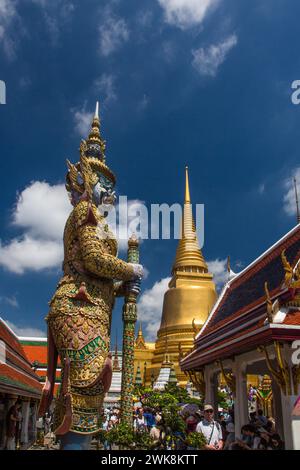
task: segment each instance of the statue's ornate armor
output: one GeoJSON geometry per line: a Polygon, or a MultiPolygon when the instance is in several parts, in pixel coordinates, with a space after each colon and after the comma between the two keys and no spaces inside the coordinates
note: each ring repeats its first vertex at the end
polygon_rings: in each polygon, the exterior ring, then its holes
{"type": "MultiPolygon", "coordinates": [[[[114,198],[113,187],[115,180],[114,175],[106,165],[104,156],[105,144],[100,135],[99,118],[95,115],[88,141],[82,141],[80,149],[80,162],[75,165],[68,162],[69,169],[66,186],[74,207],[66,223],[64,234],[64,252],[63,275],[50,302],[50,310],[46,318],[48,325],[48,377],[40,407],[40,414],[44,413],[51,403],[57,355],[61,362],[61,386],[54,413],[54,431],[58,434],[64,434],[69,431],[82,434],[93,434],[100,430],[100,414],[105,393],[109,387],[111,379],[111,369],[109,360],[111,316],[115,297],[118,293],[115,281],[128,281],[136,278],[133,266],[117,258],[117,241],[107,225],[106,220],[97,207],[105,202],[105,199],[114,198]]],[[[118,289],[122,292],[122,287],[119,282],[118,289]]]]}
{"type": "MultiPolygon", "coordinates": [[[[104,395],[102,383],[99,377],[108,354],[110,346],[109,338],[110,332],[111,315],[115,297],[114,286],[114,279],[128,280],[132,278],[132,269],[128,264],[117,258],[117,243],[112,234],[106,239],[99,238],[97,231],[102,228],[108,230],[105,219],[99,215],[95,205],[83,200],[76,205],[67,221],[64,234],[64,243],[65,257],[63,266],[64,274],[50,303],[50,311],[47,318],[62,364],[67,356],[70,360],[69,380],[72,408],[72,431],[83,433],[95,432],[99,430],[98,414],[103,402],[104,395]]],[[[58,427],[65,413],[64,403],[58,400],[56,405],[55,422],[54,428],[58,427]]],[[[63,366],[62,377],[64,373],[63,366]]]]}

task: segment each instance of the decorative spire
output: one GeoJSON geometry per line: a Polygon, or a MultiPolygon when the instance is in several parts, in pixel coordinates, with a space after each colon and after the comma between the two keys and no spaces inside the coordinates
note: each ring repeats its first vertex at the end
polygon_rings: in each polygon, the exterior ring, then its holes
{"type": "Polygon", "coordinates": [[[94,116],[92,122],[91,129],[87,141],[88,150],[87,152],[88,156],[98,158],[105,163],[105,157],[104,152],[105,154],[106,143],[102,138],[100,132],[99,106],[99,102],[97,100],[96,104],[94,116]]]}
{"type": "Polygon", "coordinates": [[[294,184],[295,192],[296,206],[297,220],[297,224],[299,224],[300,223],[300,219],[299,204],[298,198],[297,183],[295,176],[294,179],[294,184]]]}
{"type": "Polygon", "coordinates": [[[142,379],[140,367],[139,363],[138,362],[137,371],[136,369],[135,384],[137,386],[141,386],[142,384],[142,379]]]}
{"type": "Polygon", "coordinates": [[[146,349],[145,338],[144,340],[142,328],[142,323],[140,322],[138,333],[135,343],[135,347],[138,349],[146,349]]]}
{"type": "Polygon", "coordinates": [[[190,271],[190,267],[200,271],[201,272],[208,272],[207,265],[200,250],[196,232],[195,224],[193,218],[191,201],[190,196],[189,183],[188,166],[185,169],[185,192],[183,213],[182,222],[181,237],[178,244],[175,261],[172,271],[173,275],[176,270],[181,271],[190,271]]]}
{"type": "Polygon", "coordinates": [[[185,169],[185,197],[184,204],[189,204],[191,202],[190,199],[189,181],[188,170],[188,166],[186,166],[185,169]]]}

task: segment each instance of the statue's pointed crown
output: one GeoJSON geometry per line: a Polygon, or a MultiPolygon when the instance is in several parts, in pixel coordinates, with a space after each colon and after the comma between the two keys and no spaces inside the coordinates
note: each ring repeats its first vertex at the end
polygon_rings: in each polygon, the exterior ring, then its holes
{"type": "Polygon", "coordinates": [[[98,176],[103,176],[112,182],[114,186],[116,180],[115,175],[106,164],[106,158],[105,154],[106,146],[106,141],[102,138],[100,130],[99,103],[97,100],[96,105],[95,113],[93,117],[90,131],[87,139],[81,141],[80,148],[80,161],[74,165],[67,160],[68,169],[68,173],[66,177],[66,187],[68,191],[74,190],[81,194],[87,189],[87,185],[95,182],[98,176]]]}

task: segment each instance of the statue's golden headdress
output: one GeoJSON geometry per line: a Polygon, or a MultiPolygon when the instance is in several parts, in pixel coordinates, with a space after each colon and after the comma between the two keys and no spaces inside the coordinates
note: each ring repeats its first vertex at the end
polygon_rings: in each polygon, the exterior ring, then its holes
{"type": "Polygon", "coordinates": [[[89,197],[90,197],[94,185],[102,178],[107,179],[114,187],[116,180],[115,176],[105,162],[105,154],[106,142],[102,138],[100,132],[100,122],[98,110],[99,106],[97,101],[95,113],[92,123],[91,130],[87,140],[82,140],[80,146],[80,161],[74,165],[67,159],[68,171],[66,178],[66,188],[68,192],[76,191],[80,195],[86,192],[89,197]]]}

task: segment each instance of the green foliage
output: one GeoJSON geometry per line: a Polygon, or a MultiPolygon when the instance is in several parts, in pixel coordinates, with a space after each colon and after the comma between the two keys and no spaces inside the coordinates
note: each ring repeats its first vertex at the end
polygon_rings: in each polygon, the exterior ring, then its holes
{"type": "Polygon", "coordinates": [[[140,395],[140,399],[143,405],[148,407],[154,410],[160,410],[164,421],[166,426],[172,434],[177,431],[184,431],[185,425],[184,421],[179,414],[180,410],[178,403],[182,403],[180,399],[181,397],[179,387],[170,386],[164,391],[157,392],[150,389],[144,389],[140,395]]]}
{"type": "Polygon", "coordinates": [[[191,397],[186,389],[173,384],[168,384],[165,389],[165,392],[169,393],[175,397],[177,398],[178,403],[191,404],[196,404],[200,406],[202,404],[202,400],[199,398],[195,398],[191,397]]]}
{"type": "Polygon", "coordinates": [[[121,423],[116,426],[112,427],[112,429],[104,433],[104,439],[111,443],[123,448],[132,449],[141,449],[146,450],[151,448],[153,441],[148,432],[144,431],[134,432],[132,427],[125,423],[121,423]]]}
{"type": "Polygon", "coordinates": [[[226,393],[219,390],[218,391],[217,396],[218,402],[218,406],[222,408],[226,408],[228,407],[228,403],[227,401],[228,397],[226,393]]]}
{"type": "Polygon", "coordinates": [[[147,393],[142,396],[141,397],[142,404],[153,409],[161,409],[166,407],[167,406],[171,405],[175,405],[178,403],[177,398],[170,394],[171,393],[163,392],[156,392],[152,391],[149,393],[147,393]]]}
{"type": "MultiPolygon", "coordinates": [[[[181,434],[183,441],[186,437],[185,432],[186,425],[180,414],[181,408],[180,404],[189,404],[194,403],[200,406],[202,401],[196,398],[191,398],[186,390],[173,384],[169,384],[164,391],[154,391],[151,387],[136,386],[134,392],[135,397],[134,400],[142,403],[143,407],[148,407],[154,412],[159,411],[163,419],[160,426],[165,436],[163,442],[158,442],[154,443],[148,432],[144,431],[135,432],[131,427],[124,423],[119,424],[104,434],[109,442],[124,448],[133,449],[144,449],[146,450],[158,445],[162,448],[173,446],[178,439],[178,434],[181,434]]],[[[205,443],[205,439],[200,433],[192,433],[187,437],[189,446],[198,449],[202,448],[205,443]]]]}
{"type": "Polygon", "coordinates": [[[197,432],[192,432],[190,433],[189,433],[186,439],[186,442],[188,446],[193,448],[196,449],[203,449],[206,444],[206,440],[205,436],[201,433],[197,432]]]}
{"type": "Polygon", "coordinates": [[[135,441],[134,437],[135,439],[134,433],[130,426],[129,426],[125,423],[121,423],[116,426],[113,426],[110,430],[105,433],[106,440],[111,444],[113,443],[120,446],[129,446],[129,447],[133,445],[135,441]]]}
{"type": "Polygon", "coordinates": [[[170,404],[164,406],[161,412],[164,421],[166,426],[170,430],[171,434],[178,431],[183,432],[185,428],[185,424],[182,418],[179,413],[181,408],[176,405],[178,404],[172,404],[168,403],[170,404]]]}

